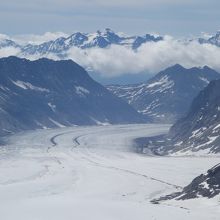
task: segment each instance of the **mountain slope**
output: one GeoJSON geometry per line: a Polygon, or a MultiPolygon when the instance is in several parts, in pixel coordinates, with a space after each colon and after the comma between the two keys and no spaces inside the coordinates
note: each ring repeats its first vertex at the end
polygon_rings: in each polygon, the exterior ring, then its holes
{"type": "Polygon", "coordinates": [[[0,123],[1,133],[5,133],[18,130],[48,127],[56,127],[72,125],[88,125],[104,123],[133,123],[144,122],[143,117],[124,101],[111,94],[108,90],[90,78],[86,71],[81,67],[72,61],[68,60],[64,61],[53,61],[44,58],[36,61],[31,61],[14,57],[0,59],[0,123]]]}
{"type": "Polygon", "coordinates": [[[211,80],[220,79],[220,74],[210,68],[206,66],[203,68],[193,68],[187,69],[179,65],[175,65],[162,71],[155,76],[144,84],[123,86],[113,85],[107,87],[111,92],[127,101],[130,104],[138,111],[151,118],[157,122],[167,122],[172,123],[183,116],[188,110],[194,97],[196,97],[201,90],[206,87],[211,80]]]}
{"type": "Polygon", "coordinates": [[[169,138],[171,139],[170,150],[172,152],[179,151],[183,153],[192,152],[219,153],[220,151],[220,88],[220,80],[216,80],[211,82],[194,100],[192,104],[188,114],[183,118],[173,125],[169,133],[169,138]]]}
{"type": "Polygon", "coordinates": [[[185,187],[184,187],[182,191],[171,194],[152,201],[153,203],[157,203],[161,201],[172,200],[170,199],[183,200],[192,199],[204,197],[208,198],[212,198],[220,194],[220,164],[217,164],[217,165],[208,170],[207,173],[199,175],[199,176],[194,179],[193,180],[190,184],[185,187]]]}

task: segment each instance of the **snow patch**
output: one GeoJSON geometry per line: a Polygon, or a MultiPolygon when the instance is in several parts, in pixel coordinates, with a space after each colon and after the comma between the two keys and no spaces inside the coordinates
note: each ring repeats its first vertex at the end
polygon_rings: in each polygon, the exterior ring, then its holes
{"type": "Polygon", "coordinates": [[[209,189],[209,185],[206,181],[204,182],[203,182],[200,184],[203,188],[208,189],[209,189]]]}
{"type": "Polygon", "coordinates": [[[165,84],[165,87],[168,83],[169,85],[171,81],[169,81],[169,77],[166,75],[162,77],[159,81],[152,83],[147,86],[147,88],[152,88],[156,86],[163,85],[165,84]]]}
{"type": "Polygon", "coordinates": [[[89,94],[91,94],[89,93],[91,92],[83,87],[79,86],[75,86],[76,92],[77,94],[81,96],[85,96],[89,94]]]}
{"type": "Polygon", "coordinates": [[[218,130],[216,129],[220,128],[220,124],[219,124],[212,129],[214,130],[218,130]]]}
{"type": "Polygon", "coordinates": [[[65,126],[54,120],[50,118],[49,119],[50,121],[60,128],[64,128],[65,126]]]}
{"type": "Polygon", "coordinates": [[[106,121],[107,122],[102,122],[92,117],[89,118],[94,121],[97,125],[104,125],[102,126],[110,125],[110,123],[106,121]]]}
{"type": "Polygon", "coordinates": [[[35,120],[35,123],[43,129],[50,129],[38,121],[35,120]]]}
{"type": "Polygon", "coordinates": [[[54,113],[56,110],[56,105],[53,104],[49,102],[48,105],[51,109],[54,113]]]}
{"type": "Polygon", "coordinates": [[[6,87],[2,87],[4,86],[0,85],[0,89],[2,89],[4,91],[8,91],[10,90],[6,87]]]}
{"type": "Polygon", "coordinates": [[[47,89],[35,86],[28,82],[24,82],[19,80],[17,81],[12,81],[12,83],[21,88],[25,90],[29,89],[32,90],[42,92],[49,92],[49,90],[47,89]]]}
{"type": "Polygon", "coordinates": [[[152,83],[146,86],[148,87],[145,88],[150,89],[152,90],[150,92],[153,94],[159,92],[161,93],[167,91],[165,90],[171,89],[174,85],[174,81],[168,79],[170,78],[166,75],[162,77],[159,81],[152,83]]]}
{"type": "Polygon", "coordinates": [[[202,77],[199,77],[199,79],[203,81],[208,84],[209,84],[210,81],[206,78],[202,77]]]}
{"type": "Polygon", "coordinates": [[[198,149],[210,144],[214,142],[219,136],[212,136],[211,138],[211,136],[207,138],[210,139],[206,142],[200,145],[196,146],[196,149],[198,149]]]}

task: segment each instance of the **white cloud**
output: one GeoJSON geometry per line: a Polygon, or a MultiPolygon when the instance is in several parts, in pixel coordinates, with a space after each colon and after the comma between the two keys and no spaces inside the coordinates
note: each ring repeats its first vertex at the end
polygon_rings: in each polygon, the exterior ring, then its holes
{"type": "Polygon", "coordinates": [[[7,47],[3,48],[0,48],[0,55],[1,59],[2,57],[6,57],[16,55],[20,52],[20,49],[12,47],[7,47]]]}
{"type": "Polygon", "coordinates": [[[0,34],[0,40],[10,39],[10,37],[9,36],[4,34],[0,34]]]}
{"type": "Polygon", "coordinates": [[[131,74],[135,74],[146,71],[147,72],[154,73],[159,71],[170,66],[178,63],[186,67],[202,66],[207,65],[220,71],[220,62],[218,58],[220,57],[220,48],[212,45],[206,44],[202,45],[195,41],[187,44],[183,42],[178,41],[170,37],[166,37],[164,41],[147,43],[143,45],[135,52],[131,49],[120,46],[112,46],[107,49],[101,49],[97,48],[93,49],[83,50],[76,48],[71,49],[68,54],[68,57],[85,67],[91,67],[95,71],[99,72],[102,76],[110,77],[120,75],[127,73],[131,74]]]}
{"type": "Polygon", "coordinates": [[[22,35],[13,36],[12,39],[20,44],[28,44],[26,43],[35,44],[40,44],[47,41],[54,40],[60,37],[65,37],[69,36],[68,34],[61,32],[47,32],[42,35],[36,35],[32,34],[22,35]]]}

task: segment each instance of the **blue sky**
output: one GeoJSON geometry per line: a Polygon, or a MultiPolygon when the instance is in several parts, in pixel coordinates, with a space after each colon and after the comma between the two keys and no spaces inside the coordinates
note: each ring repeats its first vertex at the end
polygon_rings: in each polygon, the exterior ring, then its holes
{"type": "Polygon", "coordinates": [[[183,36],[198,35],[202,32],[208,32],[212,33],[220,29],[220,0],[141,0],[110,0],[106,1],[102,0],[29,0],[21,0],[17,1],[13,0],[0,0],[0,5],[1,33],[10,35],[25,34],[41,34],[48,31],[52,32],[59,31],[71,33],[77,30],[81,31],[90,32],[107,27],[117,31],[122,31],[131,34],[141,34],[149,32],[154,32],[162,34],[168,34],[176,36],[183,36]]]}

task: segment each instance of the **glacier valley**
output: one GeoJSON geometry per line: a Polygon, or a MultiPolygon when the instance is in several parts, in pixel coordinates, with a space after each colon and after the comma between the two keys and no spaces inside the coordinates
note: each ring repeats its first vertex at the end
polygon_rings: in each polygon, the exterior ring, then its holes
{"type": "Polygon", "coordinates": [[[80,220],[87,220],[91,219],[100,220],[147,220],[162,220],[175,219],[182,220],[191,219],[210,220],[219,219],[220,211],[218,207],[220,201],[219,196],[211,199],[204,198],[182,201],[171,200],[157,204],[150,203],[152,199],[180,190],[194,178],[219,162],[219,154],[206,156],[157,156],[150,154],[139,154],[135,151],[136,147],[136,138],[166,134],[171,125],[151,124],[128,124],[126,125],[86,126],[78,126],[67,128],[48,129],[22,132],[12,135],[4,139],[4,145],[0,149],[0,212],[5,220],[51,220],[73,219],[80,220]]]}

